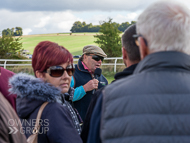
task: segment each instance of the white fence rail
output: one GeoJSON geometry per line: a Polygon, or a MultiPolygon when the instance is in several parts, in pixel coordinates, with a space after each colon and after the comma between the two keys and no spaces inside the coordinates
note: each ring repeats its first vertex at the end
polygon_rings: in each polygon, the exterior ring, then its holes
{"type": "MultiPolygon", "coordinates": [[[[7,59],[0,59],[0,62],[2,62],[3,60],[4,64],[0,64],[0,66],[2,66],[6,69],[7,66],[31,66],[31,64],[7,64],[7,62],[31,62],[31,60],[21,60],[7,59]]],[[[122,63],[117,63],[118,59],[122,59],[122,57],[113,57],[109,58],[105,58],[104,60],[115,60],[115,62],[113,63],[102,63],[102,66],[107,65],[114,65],[114,72],[116,72],[116,69],[117,65],[125,65],[122,63]]],[[[78,61],[78,59],[74,59],[74,61],[78,61]]]]}

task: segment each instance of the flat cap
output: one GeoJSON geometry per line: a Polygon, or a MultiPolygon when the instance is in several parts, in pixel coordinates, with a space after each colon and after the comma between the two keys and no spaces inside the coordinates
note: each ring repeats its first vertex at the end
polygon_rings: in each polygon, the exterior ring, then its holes
{"type": "Polygon", "coordinates": [[[83,50],[83,54],[93,54],[106,58],[107,56],[101,48],[97,46],[93,45],[88,45],[84,47],[83,50]]]}

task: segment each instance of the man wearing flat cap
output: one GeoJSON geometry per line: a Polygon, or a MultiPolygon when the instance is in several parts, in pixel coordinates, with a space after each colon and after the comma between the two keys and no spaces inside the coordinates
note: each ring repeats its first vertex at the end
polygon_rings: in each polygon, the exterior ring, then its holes
{"type": "Polygon", "coordinates": [[[76,65],[75,66],[75,72],[71,82],[71,87],[73,87],[76,89],[75,92],[73,100],[74,102],[74,106],[78,111],[82,119],[84,120],[87,110],[93,95],[93,90],[99,89],[104,86],[108,84],[108,82],[106,78],[101,74],[96,80],[94,77],[94,70],[95,72],[96,68],[100,68],[104,58],[108,57],[107,56],[101,48],[97,46],[92,45],[88,45],[83,48],[83,53],[82,57],[78,60],[78,64],[76,65]]]}

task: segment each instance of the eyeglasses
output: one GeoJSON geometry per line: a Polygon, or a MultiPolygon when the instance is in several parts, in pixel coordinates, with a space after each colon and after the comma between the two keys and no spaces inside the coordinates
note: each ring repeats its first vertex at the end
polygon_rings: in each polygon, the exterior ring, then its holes
{"type": "Polygon", "coordinates": [[[71,76],[73,75],[75,70],[74,65],[70,65],[66,67],[66,69],[61,66],[53,66],[49,67],[47,70],[43,71],[47,73],[51,76],[54,77],[61,77],[64,73],[65,69],[67,73],[70,77],[71,76]]]}
{"type": "Polygon", "coordinates": [[[140,35],[135,34],[134,36],[133,34],[133,38],[135,38],[135,42],[137,46],[141,46],[140,45],[138,41],[138,37],[142,37],[144,41],[146,46],[148,46],[147,40],[141,35],[139,34],[140,35]]]}
{"type": "Polygon", "coordinates": [[[105,58],[97,55],[89,55],[87,56],[92,56],[92,60],[93,58],[96,62],[97,61],[101,60],[103,62],[104,59],[105,58]]]}

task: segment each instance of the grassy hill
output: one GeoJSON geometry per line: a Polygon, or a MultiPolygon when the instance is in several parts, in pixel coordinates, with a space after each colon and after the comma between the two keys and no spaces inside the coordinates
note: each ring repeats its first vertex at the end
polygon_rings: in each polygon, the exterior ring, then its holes
{"type": "Polygon", "coordinates": [[[95,41],[94,35],[96,35],[96,33],[72,33],[72,35],[69,34],[71,33],[56,33],[54,34],[46,34],[34,35],[30,35],[22,36],[22,38],[21,42],[23,42],[23,47],[25,50],[29,50],[31,54],[32,54],[35,47],[39,42],[49,40],[47,41],[51,41],[63,46],[67,49],[74,55],[81,55],[83,47],[87,45],[92,44],[97,45],[93,42],[95,41]]]}
{"type": "MultiPolygon", "coordinates": [[[[39,42],[44,41],[51,41],[63,46],[67,49],[74,55],[82,55],[82,50],[84,46],[92,44],[94,45],[98,45],[93,42],[96,40],[93,36],[99,33],[72,33],[72,35],[69,34],[71,33],[55,33],[53,34],[46,34],[34,35],[30,35],[22,36],[22,38],[21,42],[23,42],[23,48],[30,51],[30,54],[33,54],[33,51],[35,47],[39,42]]],[[[110,84],[112,80],[113,81],[114,77],[113,79],[115,73],[113,73],[113,65],[112,68],[104,67],[102,71],[105,76],[108,80],[108,81],[110,84]]],[[[125,67],[125,65],[122,69],[116,70],[118,71],[122,71],[125,67]]]]}

